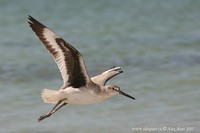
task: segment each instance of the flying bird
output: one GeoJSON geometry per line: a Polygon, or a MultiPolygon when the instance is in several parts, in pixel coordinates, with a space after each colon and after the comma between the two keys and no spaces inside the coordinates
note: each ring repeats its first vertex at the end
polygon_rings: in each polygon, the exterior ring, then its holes
{"type": "Polygon", "coordinates": [[[122,72],[121,67],[114,67],[104,72],[103,73],[92,78],[89,77],[82,54],[70,44],[55,33],[47,27],[32,17],[30,16],[27,18],[29,19],[28,23],[32,29],[50,53],[55,61],[60,71],[63,80],[63,84],[59,90],[55,90],[45,89],[42,91],[41,96],[44,102],[54,104],[56,105],[47,113],[43,115],[38,118],[38,122],[44,119],[49,117],[57,111],[64,106],[68,104],[94,104],[102,102],[108,99],[113,96],[120,94],[135,100],[135,98],[122,91],[119,86],[113,85],[105,85],[108,80],[122,72]]]}

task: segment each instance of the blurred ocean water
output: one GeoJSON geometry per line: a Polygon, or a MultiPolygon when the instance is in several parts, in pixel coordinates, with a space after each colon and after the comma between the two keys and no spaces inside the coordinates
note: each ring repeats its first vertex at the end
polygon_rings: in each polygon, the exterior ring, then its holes
{"type": "Polygon", "coordinates": [[[141,0],[100,0],[102,1],[92,0],[76,1],[68,0],[52,1],[54,0],[43,1],[19,0],[21,1],[1,0],[0,5],[0,100],[0,133],[60,133],[64,132],[91,133],[95,132],[120,133],[124,132],[129,133],[137,132],[141,133],[151,129],[156,131],[165,129],[169,132],[174,132],[180,128],[188,132],[199,132],[200,112],[199,96],[200,90],[200,1],[190,0],[170,0],[166,1],[162,0],[153,0],[149,1],[141,0]],[[39,96],[44,87],[58,89],[62,84],[60,74],[53,60],[50,55],[29,27],[27,21],[28,15],[31,15],[46,25],[61,36],[79,50],[84,56],[90,76],[94,76],[115,65],[122,67],[124,73],[118,76],[108,83],[112,84],[116,84],[120,86],[122,90],[134,96],[137,100],[133,101],[129,99],[121,96],[116,96],[105,102],[100,104],[83,106],[71,105],[67,106],[51,117],[42,122],[38,123],[37,118],[50,109],[52,105],[44,104],[39,96]]]}

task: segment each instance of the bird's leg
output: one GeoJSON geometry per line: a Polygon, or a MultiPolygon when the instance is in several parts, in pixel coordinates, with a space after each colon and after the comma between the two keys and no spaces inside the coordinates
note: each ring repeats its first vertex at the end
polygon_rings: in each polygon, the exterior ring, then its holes
{"type": "Polygon", "coordinates": [[[48,117],[49,117],[58,110],[62,107],[68,103],[64,103],[56,109],[57,106],[61,104],[64,100],[66,100],[66,98],[61,100],[60,99],[52,109],[51,111],[46,114],[43,115],[38,118],[38,122],[48,117]]]}
{"type": "Polygon", "coordinates": [[[66,105],[68,104],[66,103],[62,103],[59,107],[51,112],[51,116],[53,114],[61,108],[66,105]]]}

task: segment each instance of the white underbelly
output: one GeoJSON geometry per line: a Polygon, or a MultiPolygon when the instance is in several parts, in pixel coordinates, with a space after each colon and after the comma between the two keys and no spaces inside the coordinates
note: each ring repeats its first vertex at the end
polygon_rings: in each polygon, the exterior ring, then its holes
{"type": "Polygon", "coordinates": [[[101,102],[105,100],[107,99],[101,96],[99,96],[93,93],[88,91],[86,92],[82,92],[81,90],[77,89],[77,90],[70,93],[65,93],[67,99],[66,102],[70,104],[93,104],[101,102]]]}

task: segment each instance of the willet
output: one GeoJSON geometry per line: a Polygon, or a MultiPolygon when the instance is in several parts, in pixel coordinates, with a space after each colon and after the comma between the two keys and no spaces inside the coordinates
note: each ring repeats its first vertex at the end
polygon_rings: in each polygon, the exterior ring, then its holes
{"type": "Polygon", "coordinates": [[[49,112],[39,117],[38,122],[50,116],[64,106],[68,104],[93,104],[101,102],[106,100],[113,96],[120,94],[130,98],[135,100],[135,98],[120,90],[120,87],[113,85],[104,85],[108,80],[118,74],[106,74],[106,78],[99,76],[93,78],[94,83],[90,78],[87,72],[82,54],[71,45],[56,34],[47,27],[35,19],[29,15],[29,24],[32,29],[52,55],[61,73],[63,81],[63,85],[58,91],[54,90],[44,89],[41,95],[42,98],[45,103],[49,103],[56,104],[49,112]]]}

